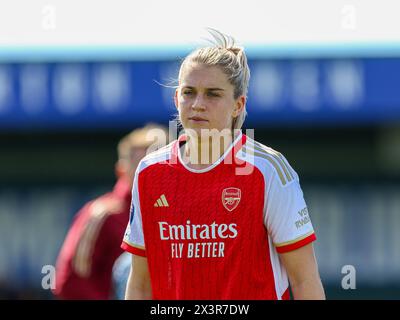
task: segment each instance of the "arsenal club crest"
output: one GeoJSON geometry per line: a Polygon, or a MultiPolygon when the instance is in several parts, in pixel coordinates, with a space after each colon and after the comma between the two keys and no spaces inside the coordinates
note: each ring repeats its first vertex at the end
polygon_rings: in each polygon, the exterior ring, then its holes
{"type": "Polygon", "coordinates": [[[241,199],[241,190],[237,188],[231,187],[223,190],[222,195],[222,203],[225,208],[229,211],[233,211],[238,205],[241,199]]]}

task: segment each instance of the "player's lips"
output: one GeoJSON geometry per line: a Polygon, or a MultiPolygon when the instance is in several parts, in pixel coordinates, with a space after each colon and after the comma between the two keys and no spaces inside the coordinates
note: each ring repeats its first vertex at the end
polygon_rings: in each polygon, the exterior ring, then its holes
{"type": "Polygon", "coordinates": [[[208,122],[208,120],[204,118],[196,116],[192,117],[191,117],[188,119],[196,122],[208,122]]]}

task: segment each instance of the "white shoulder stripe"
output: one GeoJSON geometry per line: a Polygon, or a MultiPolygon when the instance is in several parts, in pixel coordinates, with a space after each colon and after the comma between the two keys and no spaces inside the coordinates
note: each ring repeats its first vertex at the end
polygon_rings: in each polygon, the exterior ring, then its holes
{"type": "Polygon", "coordinates": [[[159,156],[164,154],[168,154],[170,153],[172,148],[173,142],[171,143],[152,152],[151,152],[144,157],[143,159],[148,160],[146,159],[151,158],[159,156]]]}
{"type": "Polygon", "coordinates": [[[277,154],[268,152],[262,148],[248,144],[247,143],[243,146],[242,150],[245,154],[253,157],[260,158],[266,160],[271,165],[278,175],[278,176],[283,186],[290,182],[294,180],[294,176],[286,165],[286,164],[277,154]]]}
{"type": "Polygon", "coordinates": [[[285,174],[288,180],[293,180],[295,175],[292,172],[292,170],[288,164],[284,156],[279,152],[271,148],[261,144],[253,140],[253,142],[249,140],[249,145],[253,147],[256,150],[261,152],[262,153],[266,152],[265,153],[273,155],[276,160],[277,158],[277,160],[284,171],[285,174]]]}
{"type": "Polygon", "coordinates": [[[277,173],[279,177],[282,184],[284,186],[287,182],[279,165],[274,158],[270,155],[263,153],[258,152],[251,148],[252,147],[247,148],[243,146],[242,150],[246,156],[248,155],[253,157],[260,158],[267,160],[268,162],[274,169],[277,173]]]}
{"type": "Polygon", "coordinates": [[[172,148],[174,141],[166,146],[163,147],[155,151],[150,153],[144,157],[141,161],[139,165],[139,171],[141,171],[146,168],[157,163],[159,163],[170,159],[172,155],[172,148]]]}
{"type": "Polygon", "coordinates": [[[154,155],[164,154],[165,153],[169,153],[171,150],[174,142],[171,142],[171,143],[156,150],[152,152],[147,155],[146,156],[146,157],[154,155]]]}

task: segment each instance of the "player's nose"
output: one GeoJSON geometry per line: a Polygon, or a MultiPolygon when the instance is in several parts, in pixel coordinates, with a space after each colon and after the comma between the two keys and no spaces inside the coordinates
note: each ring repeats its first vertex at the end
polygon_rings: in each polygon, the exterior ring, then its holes
{"type": "Polygon", "coordinates": [[[199,95],[201,94],[197,95],[195,100],[193,101],[192,108],[195,111],[204,111],[206,109],[206,105],[204,100],[202,96],[203,95],[199,95]]]}

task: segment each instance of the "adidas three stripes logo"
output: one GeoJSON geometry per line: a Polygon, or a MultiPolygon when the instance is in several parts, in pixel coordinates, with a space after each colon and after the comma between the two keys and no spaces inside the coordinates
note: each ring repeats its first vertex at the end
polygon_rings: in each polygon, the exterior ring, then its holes
{"type": "Polygon", "coordinates": [[[154,207],[169,207],[168,201],[167,200],[164,194],[162,194],[157,200],[154,204],[154,207]]]}

